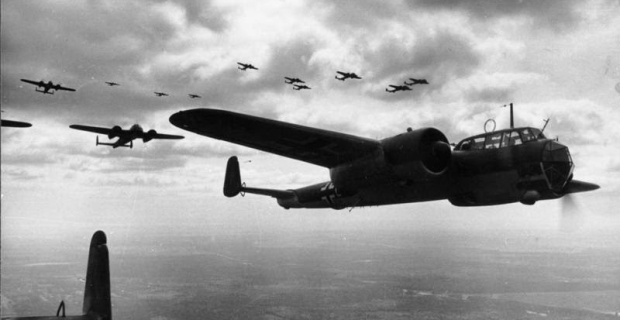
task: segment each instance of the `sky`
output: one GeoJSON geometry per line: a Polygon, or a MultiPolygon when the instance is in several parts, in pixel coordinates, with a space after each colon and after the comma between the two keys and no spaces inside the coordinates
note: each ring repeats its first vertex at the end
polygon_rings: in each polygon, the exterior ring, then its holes
{"type": "Polygon", "coordinates": [[[167,120],[175,111],[197,108],[218,108],[381,140],[403,132],[408,128],[436,127],[453,143],[482,132],[486,119],[495,119],[499,128],[508,128],[508,103],[514,103],[516,126],[543,127],[543,119],[551,118],[545,133],[568,146],[576,164],[575,179],[597,183],[602,189],[574,197],[599,226],[618,218],[612,210],[620,204],[620,149],[615,139],[620,136],[620,1],[604,0],[578,1],[479,0],[465,1],[199,1],[6,1],[1,2],[1,100],[3,118],[33,123],[29,129],[1,128],[2,241],[25,232],[34,237],[53,229],[77,232],[76,225],[139,228],[150,223],[169,227],[208,223],[214,219],[229,227],[253,229],[259,223],[295,228],[323,227],[359,222],[361,226],[417,224],[465,226],[491,229],[508,224],[527,228],[556,226],[560,201],[549,201],[530,206],[518,204],[480,208],[456,208],[446,201],[357,209],[350,211],[312,210],[284,211],[270,198],[251,195],[230,199],[221,195],[227,157],[239,155],[243,179],[251,186],[282,189],[296,188],[330,179],[326,169],[200,136],[175,127],[167,120]],[[162,133],[186,136],[180,141],[135,141],[133,149],[95,146],[95,134],[69,129],[72,124],[127,128],[135,123],[162,133]],[[59,82],[78,91],[44,95],[34,91],[34,87],[19,80],[26,79],[59,82]],[[384,88],[411,78],[424,78],[431,84],[414,86],[412,91],[389,94],[384,88]],[[302,78],[312,90],[296,91],[284,83],[284,76],[302,78]],[[363,80],[335,81],[336,71],[356,72],[363,80]],[[238,71],[237,62],[251,63],[260,70],[238,71]],[[154,90],[170,93],[170,97],[155,97],[154,90]],[[107,87],[105,80],[121,83],[119,87],[107,87]],[[202,95],[202,99],[189,99],[189,93],[202,95]]]}

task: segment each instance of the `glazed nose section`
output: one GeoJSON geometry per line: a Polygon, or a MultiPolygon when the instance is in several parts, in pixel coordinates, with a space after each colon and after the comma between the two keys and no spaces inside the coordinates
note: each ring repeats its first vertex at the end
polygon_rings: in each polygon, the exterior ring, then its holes
{"type": "Polygon", "coordinates": [[[545,146],[542,158],[543,169],[551,190],[558,193],[564,188],[571,178],[574,166],[568,147],[554,141],[549,141],[545,146]]]}

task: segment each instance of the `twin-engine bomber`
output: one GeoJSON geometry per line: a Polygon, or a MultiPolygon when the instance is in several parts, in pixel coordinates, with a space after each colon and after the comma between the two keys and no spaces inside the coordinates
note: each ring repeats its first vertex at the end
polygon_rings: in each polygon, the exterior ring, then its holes
{"type": "Polygon", "coordinates": [[[224,185],[224,195],[231,198],[243,192],[275,197],[283,208],[326,208],[341,209],[349,207],[373,206],[447,199],[455,206],[476,206],[495,205],[518,202],[531,205],[540,200],[556,199],[568,194],[599,189],[598,185],[573,179],[574,164],[567,147],[554,140],[546,138],[540,129],[529,127],[514,128],[511,121],[511,129],[485,133],[464,139],[452,149],[445,135],[435,128],[410,129],[401,134],[380,140],[366,138],[217,109],[192,109],[173,114],[169,120],[175,126],[198,134],[322,166],[329,169],[331,180],[297,189],[281,190],[247,187],[241,180],[238,158],[233,156],[228,160],[224,185]]]}

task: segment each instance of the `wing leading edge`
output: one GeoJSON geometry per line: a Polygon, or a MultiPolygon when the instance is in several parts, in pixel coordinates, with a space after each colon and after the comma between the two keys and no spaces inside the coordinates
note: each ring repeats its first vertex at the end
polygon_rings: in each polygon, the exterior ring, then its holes
{"type": "Polygon", "coordinates": [[[170,118],[170,122],[179,128],[209,137],[237,144],[282,156],[330,168],[364,156],[380,148],[380,143],[376,140],[304,126],[217,109],[192,109],[173,114],[170,118]]]}

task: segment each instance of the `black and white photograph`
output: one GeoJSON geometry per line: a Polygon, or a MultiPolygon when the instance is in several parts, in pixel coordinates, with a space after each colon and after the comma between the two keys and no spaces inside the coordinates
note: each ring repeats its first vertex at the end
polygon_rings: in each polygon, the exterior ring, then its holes
{"type": "Polygon", "coordinates": [[[620,319],[620,0],[553,1],[519,0],[396,0],[392,1],[106,0],[3,0],[0,4],[1,208],[0,235],[1,319],[262,319],[266,320],[339,319],[620,319]]]}

